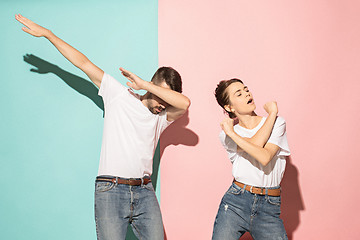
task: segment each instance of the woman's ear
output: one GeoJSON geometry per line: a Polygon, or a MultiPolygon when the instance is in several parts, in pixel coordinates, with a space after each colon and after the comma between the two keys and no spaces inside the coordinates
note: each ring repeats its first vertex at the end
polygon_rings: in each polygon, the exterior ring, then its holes
{"type": "Polygon", "coordinates": [[[224,105],[224,109],[228,112],[234,112],[235,110],[230,107],[232,106],[228,105],[224,105]]]}

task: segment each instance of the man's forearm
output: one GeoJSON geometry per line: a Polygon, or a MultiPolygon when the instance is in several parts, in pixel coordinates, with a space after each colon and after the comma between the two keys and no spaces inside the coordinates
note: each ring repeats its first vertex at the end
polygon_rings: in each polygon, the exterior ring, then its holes
{"type": "Polygon", "coordinates": [[[100,88],[100,86],[103,74],[103,71],[91,62],[86,56],[70,45],[58,37],[50,31],[49,30],[49,34],[44,35],[58,50],[61,54],[75,66],[77,67],[85,73],[90,79],[94,84],[100,88]]]}
{"type": "Polygon", "coordinates": [[[58,50],[65,58],[69,60],[72,64],[81,69],[87,62],[89,62],[88,58],[83,54],[67,43],[58,37],[50,31],[49,32],[45,37],[58,49],[58,50]]]}
{"type": "Polygon", "coordinates": [[[150,82],[149,81],[143,89],[157,96],[173,107],[177,108],[178,109],[187,110],[190,105],[190,101],[187,97],[180,93],[173,90],[158,86],[150,82]]]}

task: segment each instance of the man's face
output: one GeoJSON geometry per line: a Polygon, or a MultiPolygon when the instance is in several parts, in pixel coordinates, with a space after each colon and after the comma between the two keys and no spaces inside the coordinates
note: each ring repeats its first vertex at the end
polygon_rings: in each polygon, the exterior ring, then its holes
{"type": "MultiPolygon", "coordinates": [[[[159,114],[166,109],[166,108],[170,105],[164,101],[160,98],[153,94],[152,93],[150,99],[148,99],[148,109],[154,114],[159,114]]],[[[161,87],[170,89],[170,86],[167,85],[165,81],[158,85],[161,87]]]]}

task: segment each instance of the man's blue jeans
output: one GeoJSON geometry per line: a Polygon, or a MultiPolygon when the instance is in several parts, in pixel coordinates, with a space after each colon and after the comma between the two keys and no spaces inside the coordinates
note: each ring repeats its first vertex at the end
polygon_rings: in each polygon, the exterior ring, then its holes
{"type": "Polygon", "coordinates": [[[154,189],[151,182],[146,185],[132,186],[125,184],[117,184],[109,182],[104,182],[96,181],[95,186],[95,215],[97,235],[98,240],[125,240],[128,225],[131,224],[134,233],[138,239],[145,240],[164,240],[164,234],[162,218],[159,205],[155,195],[154,189]]]}
{"type": "Polygon", "coordinates": [[[254,240],[277,240],[288,239],[286,233],[283,222],[280,218],[280,214],[281,196],[276,197],[265,195],[259,195],[251,193],[233,183],[223,197],[219,207],[214,226],[212,240],[238,240],[245,232],[249,232],[254,240]]]}

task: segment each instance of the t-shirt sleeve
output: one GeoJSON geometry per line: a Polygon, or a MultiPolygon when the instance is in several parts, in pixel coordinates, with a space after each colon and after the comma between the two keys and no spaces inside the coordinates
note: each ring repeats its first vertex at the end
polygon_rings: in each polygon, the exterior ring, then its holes
{"type": "Polygon", "coordinates": [[[167,113],[166,111],[162,111],[159,115],[159,122],[160,132],[162,133],[170,124],[174,122],[175,121],[168,121],[167,118],[167,113]]]}
{"type": "Polygon", "coordinates": [[[288,156],[290,155],[290,151],[287,139],[286,128],[286,124],[285,120],[282,117],[278,117],[275,122],[273,130],[268,141],[268,143],[271,143],[276,145],[280,147],[279,156],[288,156]]]}
{"type": "Polygon", "coordinates": [[[105,73],[104,73],[98,94],[99,95],[103,98],[104,104],[106,105],[112,102],[113,100],[127,91],[127,88],[111,76],[105,73]]]}
{"type": "Polygon", "coordinates": [[[237,153],[237,145],[230,137],[226,135],[224,131],[221,131],[219,135],[219,138],[221,143],[227,152],[228,154],[229,159],[230,159],[232,163],[235,159],[234,159],[237,153]]]}

